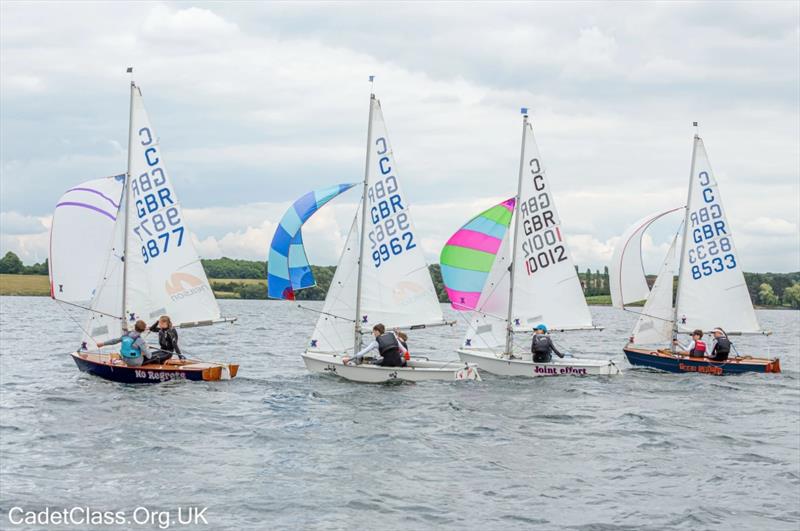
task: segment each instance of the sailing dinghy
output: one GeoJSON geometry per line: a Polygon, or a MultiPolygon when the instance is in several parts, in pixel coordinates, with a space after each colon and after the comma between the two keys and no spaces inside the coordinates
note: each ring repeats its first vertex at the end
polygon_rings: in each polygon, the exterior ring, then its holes
{"type": "Polygon", "coordinates": [[[720,326],[729,335],[768,334],[759,326],[746,284],[718,187],[702,139],[696,134],[694,139],[687,204],[683,207],[653,214],[638,221],[625,232],[616,247],[611,263],[610,284],[613,305],[624,310],[626,304],[646,300],[624,352],[630,364],[676,373],[688,372],[718,375],[752,372],[780,372],[779,358],[768,359],[741,355],[733,349],[726,361],[714,361],[707,358],[682,355],[673,341],[680,334],[691,334],[696,328],[708,332],[720,326]],[[653,223],[665,215],[683,209],[685,218],[661,266],[653,288],[648,288],[643,267],[641,249],[642,236],[653,223]],[[677,253],[678,279],[676,300],[673,308],[673,279],[677,253]],[[682,242],[679,253],[678,239],[680,235],[682,242]]]}
{"type": "Polygon", "coordinates": [[[59,201],[53,215],[49,256],[51,296],[54,300],[89,310],[89,316],[84,326],[81,347],[71,355],[80,370],[113,381],[125,383],[154,383],[172,380],[220,380],[236,377],[239,365],[208,362],[191,359],[170,359],[161,364],[148,364],[138,367],[128,367],[118,353],[98,348],[96,343],[119,337],[139,319],[151,324],[162,315],[169,315],[175,327],[184,328],[231,322],[235,319],[223,318],[189,234],[180,204],[167,172],[158,138],[144,109],[140,88],[131,82],[128,160],[128,174],[89,181],[68,190],[59,201]]]}
{"type": "MultiPolygon", "coordinates": [[[[476,365],[458,361],[440,362],[412,356],[404,367],[386,367],[365,363],[356,365],[343,363],[342,358],[351,356],[362,348],[363,334],[371,334],[373,325],[381,323],[389,330],[396,329],[413,330],[453,324],[444,318],[410,213],[407,198],[402,192],[396,164],[388,138],[379,100],[371,93],[365,175],[361,203],[349,231],[346,242],[312,336],[302,357],[309,372],[336,375],[355,382],[376,383],[399,381],[450,380],[480,380],[476,365]]],[[[301,227],[325,203],[356,184],[339,185],[307,194],[296,201],[283,217],[271,243],[268,264],[268,293],[270,298],[294,300],[296,290],[316,285],[303,246],[301,227]]]]}
{"type": "Polygon", "coordinates": [[[522,109],[523,119],[522,145],[517,196],[499,204],[473,218],[450,238],[442,250],[440,259],[443,280],[454,311],[469,312],[469,326],[458,354],[463,361],[478,364],[481,370],[504,376],[607,375],[620,373],[612,360],[554,356],[550,363],[534,363],[530,350],[530,334],[535,326],[543,324],[554,330],[591,330],[595,327],[564,237],[560,221],[545,175],[526,109],[522,109]],[[525,345],[514,346],[516,334],[526,338],[525,345]],[[513,231],[507,230],[513,220],[513,231]]]}

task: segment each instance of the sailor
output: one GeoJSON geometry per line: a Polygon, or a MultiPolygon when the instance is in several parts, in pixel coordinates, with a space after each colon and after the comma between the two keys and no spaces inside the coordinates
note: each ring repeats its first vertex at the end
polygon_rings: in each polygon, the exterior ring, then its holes
{"type": "Polygon", "coordinates": [[[135,322],[133,331],[128,331],[119,338],[113,339],[106,342],[97,342],[97,346],[101,348],[105,346],[121,343],[120,354],[122,359],[127,366],[135,367],[142,366],[145,360],[149,360],[152,356],[147,345],[141,335],[146,330],[147,326],[144,321],[140,320],[135,322]]]}
{"type": "Polygon", "coordinates": [[[400,341],[394,332],[387,332],[384,325],[379,323],[374,326],[372,332],[374,340],[351,358],[343,357],[343,363],[348,364],[352,361],[360,363],[365,355],[373,350],[377,350],[380,355],[373,360],[373,364],[390,367],[401,367],[403,364],[403,359],[407,353],[407,350],[400,341]]]}
{"type": "Polygon", "coordinates": [[[152,332],[158,332],[160,351],[156,352],[163,361],[170,359],[173,353],[177,354],[180,359],[185,359],[178,345],[178,335],[177,331],[173,326],[168,315],[163,315],[148,329],[152,332]]]}
{"type": "Polygon", "coordinates": [[[682,344],[676,339],[672,342],[683,350],[682,354],[692,357],[697,357],[701,358],[705,357],[707,350],[706,343],[702,340],[703,334],[702,330],[697,329],[692,332],[692,341],[687,345],[682,344]]]}
{"type": "Polygon", "coordinates": [[[405,350],[405,353],[403,357],[403,367],[410,359],[410,353],[408,347],[408,337],[406,333],[398,330],[395,330],[397,336],[400,343],[405,350]]]}
{"type": "Polygon", "coordinates": [[[709,356],[708,357],[709,360],[718,361],[726,361],[728,358],[732,345],[732,344],[723,330],[719,328],[715,328],[713,332],[714,336],[714,340],[713,347],[709,356]]]}
{"type": "Polygon", "coordinates": [[[554,353],[564,359],[564,355],[559,352],[552,342],[550,338],[547,334],[547,327],[543,324],[539,324],[534,328],[534,332],[531,349],[533,356],[533,361],[537,363],[550,363],[552,358],[551,353],[554,353]]]}

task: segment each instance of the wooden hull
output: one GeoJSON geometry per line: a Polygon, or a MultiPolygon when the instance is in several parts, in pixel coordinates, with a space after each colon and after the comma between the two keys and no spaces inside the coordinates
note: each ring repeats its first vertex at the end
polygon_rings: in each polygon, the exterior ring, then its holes
{"type": "Polygon", "coordinates": [[[400,381],[410,381],[415,382],[433,380],[455,381],[462,380],[481,380],[476,366],[457,361],[453,362],[439,362],[414,359],[410,360],[407,367],[384,367],[366,364],[354,365],[344,365],[338,355],[313,352],[305,352],[302,357],[309,372],[335,375],[351,381],[363,383],[382,383],[400,381]]]}
{"type": "Polygon", "coordinates": [[[739,374],[748,372],[771,373],[781,373],[779,358],[770,359],[748,357],[742,358],[732,358],[723,362],[716,362],[703,358],[696,358],[677,355],[673,355],[669,349],[656,350],[639,348],[628,345],[623,350],[631,365],[651,368],[673,373],[697,373],[719,375],[739,374]]]}
{"type": "Polygon", "coordinates": [[[130,367],[124,364],[118,354],[106,354],[83,352],[74,352],[72,357],[79,369],[84,372],[112,381],[122,383],[158,383],[174,380],[207,381],[227,380],[235,377],[240,367],[236,364],[220,364],[203,362],[198,360],[185,360],[171,359],[163,364],[155,364],[138,367],[130,367]]]}
{"type": "Polygon", "coordinates": [[[538,377],[543,376],[579,376],[602,375],[616,375],[621,374],[620,369],[610,360],[571,358],[556,358],[548,363],[535,363],[531,360],[503,358],[497,357],[494,353],[475,349],[459,349],[458,354],[462,361],[477,364],[479,369],[494,374],[504,376],[538,377]]]}

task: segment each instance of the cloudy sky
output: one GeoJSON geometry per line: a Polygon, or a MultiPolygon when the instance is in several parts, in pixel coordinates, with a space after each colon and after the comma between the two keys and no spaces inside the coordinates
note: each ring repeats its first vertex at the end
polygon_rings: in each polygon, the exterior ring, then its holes
{"type": "MultiPolygon", "coordinates": [[[[717,3],[436,3],[103,3],[4,3],[0,4],[0,76],[2,193],[0,251],[15,250],[28,263],[45,259],[51,210],[64,190],[85,180],[125,172],[129,90],[125,67],[133,65],[169,169],[202,256],[265,259],[275,224],[291,201],[312,188],[362,179],[369,91],[367,76],[373,74],[404,184],[429,260],[434,263],[448,235],[481,209],[514,194],[518,166],[521,105],[530,108],[538,142],[576,263],[598,269],[609,261],[616,237],[633,221],[655,210],[681,205],[685,201],[694,121],[698,121],[720,186],[743,264],[750,271],[800,270],[800,6],[798,2],[717,3]]],[[[320,264],[335,263],[358,198],[352,190],[320,213],[305,232],[311,261],[320,264]]],[[[653,269],[678,221],[673,217],[657,227],[645,249],[653,269]]]]}

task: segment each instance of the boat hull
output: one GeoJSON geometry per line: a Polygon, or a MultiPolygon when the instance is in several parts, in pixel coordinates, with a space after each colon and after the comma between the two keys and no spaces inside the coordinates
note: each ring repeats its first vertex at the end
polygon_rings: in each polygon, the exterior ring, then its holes
{"type": "Polygon", "coordinates": [[[461,360],[467,363],[474,363],[478,365],[479,369],[496,375],[507,376],[537,377],[544,376],[563,376],[616,375],[621,374],[620,369],[610,360],[571,358],[557,358],[548,363],[535,363],[529,360],[500,358],[493,353],[475,350],[459,349],[458,353],[461,360]]]}
{"type": "Polygon", "coordinates": [[[610,376],[623,374],[612,360],[606,360],[582,358],[557,358],[548,363],[535,363],[531,360],[499,358],[493,353],[476,350],[459,349],[458,354],[463,362],[477,364],[480,370],[503,376],[523,376],[531,378],[542,376],[610,376]]]}
{"type": "Polygon", "coordinates": [[[415,382],[437,380],[442,381],[481,380],[476,366],[463,363],[459,361],[441,362],[429,361],[411,358],[406,367],[383,367],[369,364],[351,365],[343,365],[341,356],[330,354],[311,352],[305,352],[302,357],[307,368],[311,373],[329,374],[338,376],[351,381],[363,383],[381,383],[401,381],[415,382]]]}
{"type": "Polygon", "coordinates": [[[71,354],[79,370],[114,382],[135,384],[144,383],[152,384],[175,380],[210,381],[227,380],[235,377],[240,367],[236,364],[225,364],[209,363],[196,360],[169,360],[163,364],[155,364],[138,367],[130,367],[124,364],[118,354],[105,354],[82,352],[76,352],[71,354]]]}
{"type": "Polygon", "coordinates": [[[748,357],[744,358],[732,358],[724,362],[716,362],[703,358],[696,358],[674,355],[668,349],[656,350],[626,346],[623,350],[630,364],[634,366],[647,367],[673,373],[696,373],[718,375],[740,374],[748,372],[771,373],[777,373],[781,372],[779,359],[755,358],[748,357]]]}

